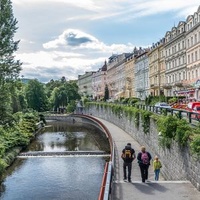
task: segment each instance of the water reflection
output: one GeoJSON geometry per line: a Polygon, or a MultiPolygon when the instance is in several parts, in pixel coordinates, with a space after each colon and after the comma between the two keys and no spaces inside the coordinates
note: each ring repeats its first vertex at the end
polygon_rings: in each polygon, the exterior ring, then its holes
{"type": "Polygon", "coordinates": [[[37,140],[32,142],[32,143],[27,150],[28,151],[45,151],[49,152],[54,151],[74,151],[79,150],[83,151],[98,150],[103,150],[109,152],[109,144],[105,134],[95,127],[91,125],[85,125],[76,123],[75,125],[73,124],[68,124],[65,122],[50,122],[45,130],[45,132],[41,134],[37,137],[37,140]]]}

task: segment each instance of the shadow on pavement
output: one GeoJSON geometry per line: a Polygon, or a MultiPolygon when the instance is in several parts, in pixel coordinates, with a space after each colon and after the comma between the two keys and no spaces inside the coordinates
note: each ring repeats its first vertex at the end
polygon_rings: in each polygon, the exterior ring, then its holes
{"type": "Polygon", "coordinates": [[[146,183],[132,183],[133,186],[138,190],[143,193],[150,195],[155,195],[155,190],[159,191],[160,192],[166,192],[168,189],[162,185],[161,185],[158,183],[153,183],[150,182],[146,183]]]}

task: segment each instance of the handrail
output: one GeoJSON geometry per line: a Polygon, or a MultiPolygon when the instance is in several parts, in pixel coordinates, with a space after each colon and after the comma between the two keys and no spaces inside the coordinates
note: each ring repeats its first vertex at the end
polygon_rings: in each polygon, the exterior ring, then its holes
{"type": "Polygon", "coordinates": [[[112,170],[112,163],[110,160],[108,167],[107,176],[106,180],[106,184],[104,192],[104,196],[103,200],[108,200],[109,199],[109,195],[111,186],[112,170]]]}
{"type": "Polygon", "coordinates": [[[99,195],[98,200],[103,200],[105,189],[106,182],[107,176],[108,166],[108,162],[106,162],[104,170],[104,172],[101,185],[100,191],[99,195]]]}

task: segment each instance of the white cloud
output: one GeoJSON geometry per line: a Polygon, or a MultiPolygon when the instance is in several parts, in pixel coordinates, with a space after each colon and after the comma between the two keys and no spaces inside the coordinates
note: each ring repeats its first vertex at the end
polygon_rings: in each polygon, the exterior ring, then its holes
{"type": "Polygon", "coordinates": [[[71,51],[73,50],[77,51],[78,50],[87,50],[87,53],[91,52],[91,53],[95,51],[96,52],[105,53],[110,54],[108,53],[116,52],[121,53],[127,51],[131,52],[133,49],[133,45],[130,43],[126,45],[124,44],[117,44],[107,45],[100,41],[98,39],[91,35],[79,30],[75,29],[68,29],[63,32],[59,37],[54,40],[48,42],[42,45],[46,49],[52,49],[61,48],[63,47],[71,51]],[[72,39],[73,43],[70,42],[72,39]]]}
{"type": "MultiPolygon", "coordinates": [[[[132,52],[133,48],[133,44],[117,44],[107,45],[97,39],[91,35],[78,30],[70,29],[65,31],[56,39],[52,41],[48,42],[44,44],[44,50],[36,52],[28,53],[17,53],[15,57],[23,62],[23,68],[22,73],[25,77],[29,74],[31,74],[31,71],[35,73],[40,71],[43,69],[51,71],[56,65],[57,73],[62,74],[70,68],[76,71],[82,72],[82,75],[86,71],[94,70],[94,65],[96,70],[100,68],[103,64],[106,59],[113,53],[132,52]],[[85,43],[81,43],[74,48],[75,50],[68,45],[67,44],[65,38],[70,34],[74,35],[75,34],[77,38],[86,38],[91,42],[85,43]],[[63,46],[67,47],[63,50],[62,48],[63,46]]],[[[77,74],[71,74],[71,78],[77,79],[77,74]]],[[[56,74],[53,75],[56,76],[56,74]]]]}
{"type": "Polygon", "coordinates": [[[35,5],[45,3],[49,4],[50,3],[61,3],[69,5],[74,7],[78,7],[90,11],[90,13],[86,15],[85,13],[81,14],[80,12],[78,16],[72,16],[66,19],[71,20],[77,20],[81,18],[85,18],[86,19],[91,20],[114,17],[117,16],[121,16],[121,20],[130,19],[142,16],[152,15],[160,12],[175,11],[177,12],[177,15],[186,16],[196,11],[197,6],[199,6],[199,0],[186,1],[180,0],[136,0],[103,0],[99,1],[93,0],[49,0],[13,0],[12,3],[20,5],[31,4],[35,5]],[[131,17],[126,16],[131,13],[131,17]]]}

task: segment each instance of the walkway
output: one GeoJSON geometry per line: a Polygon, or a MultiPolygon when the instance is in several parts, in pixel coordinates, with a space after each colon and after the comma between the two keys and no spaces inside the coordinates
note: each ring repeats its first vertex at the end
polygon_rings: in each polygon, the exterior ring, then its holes
{"type": "Polygon", "coordinates": [[[112,200],[153,200],[157,199],[168,200],[200,200],[200,193],[197,189],[193,187],[191,183],[187,181],[165,181],[161,176],[159,181],[157,182],[154,181],[154,175],[153,170],[151,165],[149,171],[149,183],[142,183],[141,179],[140,174],[139,168],[136,160],[133,161],[132,176],[132,181],[131,183],[123,181],[123,172],[122,165],[123,167],[123,162],[121,158],[121,151],[129,141],[135,150],[137,154],[140,150],[140,144],[131,137],[131,136],[121,129],[113,124],[102,119],[98,118],[109,130],[113,138],[115,145],[116,152],[115,158],[116,162],[115,167],[115,173],[114,182],[112,190],[112,200]]]}

